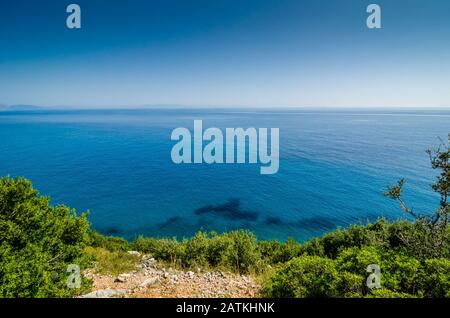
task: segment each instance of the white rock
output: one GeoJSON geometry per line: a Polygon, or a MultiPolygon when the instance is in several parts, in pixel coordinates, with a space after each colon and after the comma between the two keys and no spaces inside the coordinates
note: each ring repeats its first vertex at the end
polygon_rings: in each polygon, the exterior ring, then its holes
{"type": "Polygon", "coordinates": [[[128,291],[125,289],[104,289],[102,290],[98,290],[81,296],[81,298],[109,298],[115,296],[126,294],[128,291]]]}
{"type": "Polygon", "coordinates": [[[142,254],[137,251],[128,251],[128,255],[129,254],[139,257],[142,256],[140,255],[142,254]]]}
{"type": "Polygon", "coordinates": [[[118,275],[114,281],[115,282],[126,282],[131,275],[127,273],[123,273],[123,274],[118,275]]]}
{"type": "Polygon", "coordinates": [[[186,273],[189,278],[193,279],[195,277],[195,273],[191,271],[190,271],[186,273]]]}
{"type": "Polygon", "coordinates": [[[140,284],[140,287],[146,288],[151,286],[159,282],[159,281],[158,277],[151,277],[153,278],[149,278],[145,280],[144,281],[144,282],[140,284]]]}

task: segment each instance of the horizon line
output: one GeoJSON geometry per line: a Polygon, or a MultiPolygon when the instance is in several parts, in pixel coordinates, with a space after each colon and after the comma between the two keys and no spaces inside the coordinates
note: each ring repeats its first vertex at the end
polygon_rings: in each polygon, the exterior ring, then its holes
{"type": "Polygon", "coordinates": [[[243,105],[229,105],[181,104],[158,104],[136,105],[99,105],[85,106],[63,105],[47,105],[25,104],[14,104],[6,105],[0,103],[0,111],[37,110],[131,110],[154,109],[237,109],[276,109],[280,110],[285,109],[321,110],[348,110],[390,110],[450,110],[450,105],[440,106],[373,106],[343,106],[337,105],[329,106],[284,106],[262,105],[257,106],[243,105]]]}

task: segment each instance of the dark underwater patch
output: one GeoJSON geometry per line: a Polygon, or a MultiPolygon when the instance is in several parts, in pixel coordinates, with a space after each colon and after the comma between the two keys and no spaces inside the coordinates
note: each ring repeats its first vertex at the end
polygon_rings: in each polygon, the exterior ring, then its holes
{"type": "Polygon", "coordinates": [[[240,221],[241,220],[249,221],[253,221],[257,220],[259,213],[254,211],[243,209],[241,207],[241,203],[239,199],[229,199],[226,203],[217,205],[207,205],[196,210],[193,212],[197,215],[212,215],[221,217],[230,220],[240,221]]]}
{"type": "Polygon", "coordinates": [[[109,235],[112,236],[122,234],[122,231],[117,227],[109,227],[103,230],[101,230],[99,231],[105,235],[109,235]]]}
{"type": "Polygon", "coordinates": [[[288,222],[283,221],[281,218],[277,217],[267,217],[264,222],[265,224],[270,225],[275,225],[279,226],[284,225],[288,222]]]}
{"type": "Polygon", "coordinates": [[[313,217],[300,220],[298,220],[295,224],[296,226],[307,229],[320,230],[331,230],[335,228],[339,225],[336,219],[330,217],[326,217],[316,216],[318,217],[313,217]]]}
{"type": "Polygon", "coordinates": [[[330,217],[322,217],[320,216],[307,218],[299,220],[295,220],[291,221],[282,219],[276,216],[267,217],[264,221],[266,225],[298,227],[303,229],[322,230],[324,229],[329,230],[336,228],[339,224],[338,220],[330,217]]]}
{"type": "Polygon", "coordinates": [[[173,217],[171,217],[168,219],[163,223],[159,226],[159,229],[163,229],[171,226],[175,224],[180,222],[182,219],[181,217],[177,216],[173,217]]]}

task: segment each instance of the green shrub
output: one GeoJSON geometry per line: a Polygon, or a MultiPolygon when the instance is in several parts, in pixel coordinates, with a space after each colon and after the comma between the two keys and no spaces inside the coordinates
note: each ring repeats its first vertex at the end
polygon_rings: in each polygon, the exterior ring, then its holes
{"type": "Polygon", "coordinates": [[[383,254],[383,259],[380,264],[382,272],[382,277],[381,281],[382,287],[393,291],[406,293],[414,295],[416,294],[420,296],[421,292],[419,289],[422,268],[421,263],[418,259],[416,259],[398,251],[392,250],[388,250],[390,251],[383,254]]]}
{"type": "Polygon", "coordinates": [[[207,261],[208,266],[212,268],[219,267],[232,270],[235,269],[234,262],[230,257],[234,252],[235,245],[233,240],[230,236],[226,235],[213,235],[209,241],[205,257],[207,261]]]}
{"type": "Polygon", "coordinates": [[[405,245],[404,244],[403,237],[405,237],[405,235],[410,235],[410,233],[413,233],[413,223],[405,220],[401,220],[396,222],[389,224],[388,231],[388,246],[391,248],[402,248],[406,249],[405,245]]]}
{"type": "Polygon", "coordinates": [[[0,297],[53,297],[70,296],[80,291],[66,287],[67,274],[67,266],[72,263],[82,265],[83,261],[83,256],[82,252],[87,242],[89,225],[85,214],[77,216],[75,211],[61,205],[56,207],[50,206],[48,198],[40,196],[37,191],[33,189],[31,182],[22,178],[12,179],[8,177],[0,179],[0,297]]]}
{"type": "MultiPolygon", "coordinates": [[[[270,297],[364,297],[450,297],[450,260],[446,258],[422,260],[414,255],[398,238],[408,232],[411,233],[417,228],[412,224],[402,221],[387,224],[382,221],[368,226],[368,231],[355,227],[327,235],[323,238],[313,240],[303,245],[301,249],[304,255],[281,266],[281,268],[268,275],[263,290],[264,295],[270,297]],[[369,289],[366,285],[366,280],[369,275],[366,268],[371,264],[376,264],[380,266],[381,272],[381,289],[369,289]],[[339,275],[329,275],[330,271],[321,268],[319,264],[328,263],[339,275]],[[312,253],[323,255],[327,254],[335,259],[316,256],[305,256],[312,253]],[[363,231],[369,236],[365,239],[361,238],[363,231]],[[348,247],[349,241],[357,246],[348,247]],[[319,288],[322,283],[327,292],[319,288]]],[[[269,259],[276,259],[276,255],[284,248],[282,243],[260,242],[260,248],[263,254],[269,259]]]]}
{"type": "MultiPolygon", "coordinates": [[[[208,233],[200,231],[191,239],[183,242],[185,247],[184,251],[183,260],[183,266],[188,268],[195,267],[208,267],[211,261],[208,256],[210,247],[210,236],[208,233]]],[[[216,260],[212,266],[218,266],[220,261],[216,260]]],[[[222,256],[222,251],[220,250],[217,256],[218,258],[222,256]]]]}
{"type": "Polygon", "coordinates": [[[337,290],[338,286],[338,273],[332,260],[315,256],[301,256],[290,261],[283,265],[265,284],[261,293],[267,297],[274,297],[278,298],[287,297],[331,297],[338,296],[337,290]]]}
{"type": "Polygon", "coordinates": [[[334,259],[338,256],[339,252],[343,249],[353,247],[362,247],[367,245],[379,247],[383,247],[388,246],[389,230],[389,223],[384,219],[378,219],[375,223],[364,226],[360,225],[354,225],[346,229],[338,229],[332,232],[325,234],[322,238],[317,238],[305,243],[301,251],[310,255],[322,256],[334,259]]]}
{"type": "Polygon", "coordinates": [[[309,255],[314,255],[332,258],[335,258],[341,249],[346,247],[353,246],[350,240],[346,231],[341,229],[338,229],[333,232],[328,233],[321,238],[312,241],[316,248],[311,250],[310,243],[306,243],[304,248],[306,252],[307,251],[314,253],[309,255]],[[321,254],[315,254],[319,252],[321,254]],[[318,245],[320,248],[318,249],[318,245]]]}
{"type": "Polygon", "coordinates": [[[88,258],[96,263],[95,268],[99,273],[106,274],[117,275],[121,273],[129,272],[135,269],[139,262],[139,257],[122,251],[110,251],[104,248],[100,247],[89,247],[91,246],[85,248],[85,253],[88,258]]]}
{"type": "Polygon", "coordinates": [[[326,255],[323,243],[320,238],[315,238],[311,240],[306,242],[302,245],[301,244],[299,254],[301,255],[305,254],[306,255],[314,256],[327,257],[324,255],[326,255]]]}
{"type": "MultiPolygon", "coordinates": [[[[419,292],[419,280],[421,268],[421,264],[419,260],[413,258],[403,254],[399,251],[393,250],[389,250],[389,252],[385,252],[377,247],[369,246],[359,248],[351,248],[343,250],[336,259],[337,263],[337,267],[339,271],[345,271],[366,277],[370,274],[366,272],[368,265],[373,264],[379,265],[381,270],[381,286],[392,291],[402,292],[410,294],[415,294],[419,292]]],[[[364,293],[368,292],[368,289],[365,285],[365,279],[363,286],[364,293]]]]}
{"type": "Polygon", "coordinates": [[[202,267],[215,268],[221,268],[240,273],[247,273],[252,270],[256,270],[261,258],[258,248],[257,240],[254,234],[248,231],[242,230],[228,232],[223,234],[199,232],[191,239],[186,239],[181,242],[175,239],[159,239],[139,237],[132,245],[133,248],[144,253],[149,253],[158,260],[167,261],[184,268],[202,267]]]}
{"type": "Polygon", "coordinates": [[[116,237],[106,236],[92,230],[89,234],[89,245],[93,247],[99,247],[104,248],[110,251],[127,251],[131,249],[131,243],[126,240],[120,237],[116,237]]]}
{"type": "Polygon", "coordinates": [[[340,252],[336,260],[338,270],[352,273],[366,277],[368,275],[367,270],[368,265],[373,264],[377,264],[381,265],[381,258],[380,253],[377,247],[370,246],[366,246],[361,248],[357,247],[348,248],[340,252]]]}
{"type": "Polygon", "coordinates": [[[237,272],[246,273],[253,269],[260,259],[256,237],[251,232],[240,230],[222,234],[199,232],[190,240],[184,240],[185,252],[183,266],[187,267],[198,266],[213,268],[221,268],[237,272]]]}
{"type": "Polygon", "coordinates": [[[388,289],[384,289],[383,288],[379,289],[375,289],[371,290],[369,294],[367,294],[366,298],[412,298],[415,296],[405,293],[392,291],[388,289]]]}
{"type": "Polygon", "coordinates": [[[356,274],[347,272],[339,272],[339,278],[337,282],[338,297],[349,297],[354,298],[361,297],[364,295],[366,288],[366,277],[356,274]]]}
{"type": "Polygon", "coordinates": [[[252,267],[256,266],[260,258],[260,255],[257,246],[257,241],[256,236],[252,233],[248,231],[241,230],[239,231],[234,231],[223,234],[226,238],[231,240],[233,243],[232,248],[227,249],[228,254],[227,255],[228,262],[233,269],[237,272],[246,273],[250,271],[252,267]]]}
{"type": "Polygon", "coordinates": [[[301,255],[302,251],[302,245],[292,238],[290,238],[284,243],[277,241],[263,241],[259,242],[258,247],[262,257],[267,263],[272,264],[284,263],[292,259],[301,255]]]}
{"type": "Polygon", "coordinates": [[[450,298],[450,259],[431,259],[425,261],[423,276],[422,281],[422,288],[424,291],[424,297],[445,297],[450,298]]]}
{"type": "Polygon", "coordinates": [[[154,258],[174,264],[174,265],[181,264],[185,252],[184,245],[178,241],[174,238],[164,238],[160,239],[152,238],[145,238],[140,236],[132,243],[131,247],[135,250],[151,254],[154,258]]]}

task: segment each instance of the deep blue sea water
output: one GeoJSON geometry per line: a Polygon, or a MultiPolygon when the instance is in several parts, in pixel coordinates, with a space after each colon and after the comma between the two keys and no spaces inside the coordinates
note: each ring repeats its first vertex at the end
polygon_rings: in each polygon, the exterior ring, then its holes
{"type": "Polygon", "coordinates": [[[368,110],[329,111],[287,110],[164,110],[151,109],[147,110],[91,110],[12,112],[0,112],[0,175],[23,176],[32,180],[35,186],[43,194],[51,196],[53,203],[63,203],[81,211],[90,210],[90,220],[95,228],[105,233],[132,238],[139,234],[154,236],[189,236],[199,229],[221,231],[243,228],[252,230],[262,239],[285,239],[290,236],[303,240],[316,236],[340,226],[370,221],[382,216],[395,220],[404,216],[395,204],[383,196],[384,189],[401,177],[407,177],[406,198],[414,208],[420,211],[432,211],[437,205],[437,198],[429,188],[436,175],[431,169],[425,149],[439,144],[438,136],[445,140],[450,130],[450,111],[420,111],[368,110]],[[280,129],[280,171],[274,175],[260,175],[258,165],[174,165],[169,154],[174,143],[170,138],[171,131],[177,127],[193,128],[193,119],[202,119],[204,128],[211,127],[275,127],[280,129]]]}

